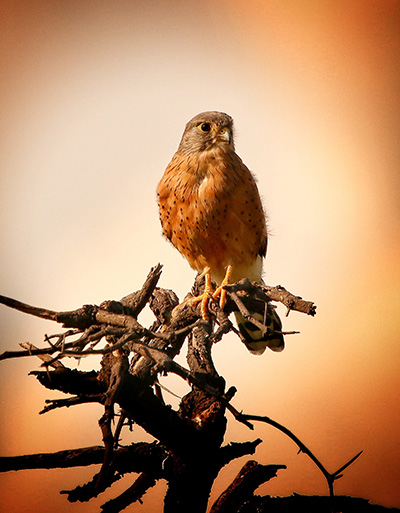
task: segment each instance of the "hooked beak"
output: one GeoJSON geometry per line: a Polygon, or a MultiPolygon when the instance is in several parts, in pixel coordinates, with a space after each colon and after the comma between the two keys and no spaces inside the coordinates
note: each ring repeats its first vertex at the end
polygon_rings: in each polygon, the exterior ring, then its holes
{"type": "Polygon", "coordinates": [[[228,144],[230,144],[232,140],[232,134],[230,130],[226,128],[222,128],[219,132],[218,137],[224,141],[228,142],[228,144]]]}

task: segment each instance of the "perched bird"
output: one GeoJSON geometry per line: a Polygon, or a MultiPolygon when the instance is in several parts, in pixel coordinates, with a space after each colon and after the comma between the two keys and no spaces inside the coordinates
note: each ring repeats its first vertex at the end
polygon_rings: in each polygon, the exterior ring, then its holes
{"type": "MultiPolygon", "coordinates": [[[[163,233],[186,259],[194,270],[205,274],[206,288],[202,306],[203,316],[207,316],[206,302],[211,293],[215,299],[221,292],[221,287],[213,294],[211,280],[222,286],[245,278],[262,283],[262,265],[267,249],[267,231],[265,215],[255,180],[250,171],[235,152],[233,137],[233,119],[225,113],[212,111],[199,114],[187,123],[179,147],[165,171],[157,190],[160,217],[163,233]]],[[[276,351],[281,351],[284,346],[280,319],[272,306],[268,305],[265,316],[252,312],[253,317],[264,323],[270,328],[266,334],[235,311],[238,326],[247,347],[253,354],[262,354],[267,346],[276,351]]],[[[220,300],[224,301],[224,290],[220,300]]]]}

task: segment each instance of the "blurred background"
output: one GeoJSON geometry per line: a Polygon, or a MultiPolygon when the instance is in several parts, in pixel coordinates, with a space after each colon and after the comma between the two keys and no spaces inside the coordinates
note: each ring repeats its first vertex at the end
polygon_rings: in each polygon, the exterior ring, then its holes
{"type": "MultiPolygon", "coordinates": [[[[156,185],[177,147],[186,122],[202,110],[224,110],[236,120],[236,150],[256,176],[268,216],[271,235],[265,269],[265,282],[282,285],[318,305],[315,319],[293,312],[284,322],[284,328],[302,333],[288,337],[285,352],[253,357],[235,337],[227,337],[214,348],[215,364],[228,383],[239,388],[233,405],[249,414],[267,415],[290,428],[332,472],[361,450],[365,451],[336,484],[336,493],[364,497],[387,506],[400,506],[399,298],[400,229],[399,110],[400,4],[394,0],[279,1],[275,0],[214,0],[53,1],[3,0],[0,5],[1,40],[0,211],[0,293],[30,304],[56,310],[67,310],[109,299],[118,299],[141,287],[150,267],[161,261],[165,265],[160,285],[175,290],[181,299],[191,287],[195,274],[175,249],[161,237],[155,194],[156,185]]],[[[56,398],[58,393],[44,390],[28,372],[41,366],[38,358],[0,361],[1,456],[54,451],[100,444],[100,406],[90,405],[38,415],[46,398],[56,398]]],[[[97,512],[101,504],[130,486],[134,476],[126,476],[106,493],[87,504],[70,504],[58,492],[85,483],[98,468],[23,472],[0,475],[0,510],[15,512],[97,512]]],[[[261,462],[288,465],[259,492],[274,495],[327,493],[325,479],[289,439],[269,426],[258,425],[254,433],[230,418],[226,442],[263,438],[254,458],[261,462]]],[[[0,306],[0,352],[18,349],[20,341],[42,346],[44,334],[60,333],[60,327],[0,306]]],[[[149,513],[159,511],[165,484],[160,481],[133,510],[149,513]]],[[[213,490],[213,500],[228,485],[247,459],[243,457],[222,471],[213,490]]],[[[182,395],[188,390],[178,379],[168,379],[168,387],[182,395]]],[[[124,442],[150,439],[138,427],[124,442]]],[[[80,369],[98,368],[98,359],[81,361],[80,369]]],[[[146,311],[139,320],[148,325],[152,318],[146,311]]],[[[167,401],[176,406],[177,399],[167,396],[167,401]]]]}

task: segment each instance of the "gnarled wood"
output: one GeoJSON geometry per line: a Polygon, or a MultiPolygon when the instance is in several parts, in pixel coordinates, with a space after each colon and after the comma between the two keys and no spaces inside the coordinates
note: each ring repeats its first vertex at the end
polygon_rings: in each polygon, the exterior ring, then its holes
{"type": "MultiPolygon", "coordinates": [[[[270,287],[243,280],[236,284],[226,286],[228,301],[223,311],[216,302],[210,302],[210,320],[201,320],[200,305],[194,308],[189,295],[181,303],[173,291],[156,287],[162,270],[159,264],[151,269],[141,289],[121,299],[104,301],[99,305],[86,305],[70,312],[59,312],[33,307],[0,295],[0,303],[27,313],[64,324],[68,331],[45,338],[46,347],[38,348],[24,343],[24,351],[8,351],[0,355],[0,359],[37,355],[41,358],[45,370],[31,372],[44,387],[67,394],[66,398],[47,401],[42,413],[59,408],[89,402],[103,404],[104,411],[99,421],[104,447],[83,448],[57,453],[0,458],[0,471],[27,468],[52,468],[101,463],[101,469],[89,482],[65,493],[70,501],[87,501],[111,486],[122,474],[136,473],[140,474],[126,491],[103,506],[105,512],[117,512],[134,502],[141,501],[146,491],[160,478],[169,482],[164,505],[164,513],[205,513],[211,488],[220,470],[233,459],[254,453],[261,440],[223,445],[227,422],[226,409],[237,419],[253,429],[252,421],[261,419],[257,416],[242,414],[231,404],[236,388],[225,389],[225,380],[219,375],[212,358],[212,347],[231,331],[239,335],[228,316],[237,309],[262,312],[273,301],[281,301],[288,309],[315,315],[315,305],[292,294],[280,286],[270,287]],[[158,381],[158,375],[172,372],[190,383],[190,392],[183,397],[177,410],[165,404],[158,381]],[[63,359],[67,356],[78,357],[102,354],[101,370],[86,372],[69,369],[63,359]],[[137,423],[157,441],[122,447],[118,444],[125,428],[137,423]],[[139,322],[138,315],[148,303],[155,316],[153,324],[148,329],[139,322]],[[175,360],[187,340],[187,367],[178,364],[175,360]],[[118,406],[122,412],[115,428],[113,422],[118,406]]],[[[264,466],[252,461],[245,465],[238,477],[213,506],[213,513],[229,512],[246,502],[251,504],[257,487],[275,474],[283,465],[264,466]]],[[[201,278],[197,278],[192,293],[196,295],[201,293],[204,285],[201,278]]],[[[308,454],[323,472],[324,468],[312,454],[308,454]]],[[[336,478],[338,472],[328,476],[336,478]]]]}

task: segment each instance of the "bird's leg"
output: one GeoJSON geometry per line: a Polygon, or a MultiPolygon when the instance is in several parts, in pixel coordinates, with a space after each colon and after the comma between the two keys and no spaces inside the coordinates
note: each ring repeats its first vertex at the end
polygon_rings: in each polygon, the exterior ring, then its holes
{"type": "Polygon", "coordinates": [[[206,268],[204,271],[205,281],[204,291],[201,295],[194,298],[190,300],[192,305],[194,305],[201,301],[201,313],[203,320],[209,320],[209,315],[207,309],[207,307],[209,300],[213,300],[213,296],[214,290],[212,286],[210,268],[206,268]]]}
{"type": "Polygon", "coordinates": [[[232,273],[232,266],[228,264],[226,271],[225,277],[221,283],[217,288],[213,294],[212,297],[214,299],[218,298],[219,295],[220,299],[220,308],[224,308],[224,307],[226,303],[226,297],[227,293],[225,289],[223,288],[224,286],[229,284],[232,273]]]}

